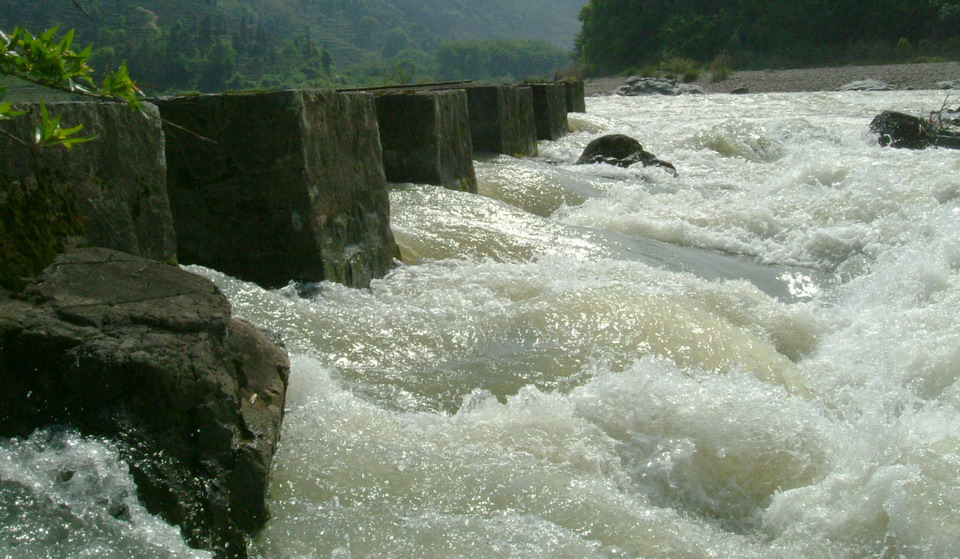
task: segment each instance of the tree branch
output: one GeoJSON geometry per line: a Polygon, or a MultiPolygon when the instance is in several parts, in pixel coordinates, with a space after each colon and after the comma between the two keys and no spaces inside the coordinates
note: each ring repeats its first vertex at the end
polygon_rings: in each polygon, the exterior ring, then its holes
{"type": "Polygon", "coordinates": [[[78,0],[71,0],[74,5],[88,20],[92,20],[92,17],[90,15],[79,2],[78,0]]]}

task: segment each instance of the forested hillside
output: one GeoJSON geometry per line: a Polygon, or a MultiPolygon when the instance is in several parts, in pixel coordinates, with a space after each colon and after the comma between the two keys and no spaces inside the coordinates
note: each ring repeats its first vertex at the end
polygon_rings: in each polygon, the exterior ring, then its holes
{"type": "Polygon", "coordinates": [[[11,31],[14,25],[25,25],[36,31],[59,24],[65,29],[77,28],[77,45],[95,44],[96,67],[113,67],[125,59],[143,84],[154,90],[189,90],[214,91],[229,88],[270,87],[307,84],[329,86],[429,80],[464,72],[439,65],[437,54],[443,44],[457,42],[458,49],[473,49],[468,57],[475,63],[479,59],[486,75],[469,75],[473,78],[507,77],[521,80],[525,74],[548,73],[568,62],[563,55],[570,49],[580,25],[576,16],[586,0],[78,0],[81,10],[70,0],[0,0],[0,29],[11,31]],[[511,56],[511,68],[499,65],[498,55],[508,43],[520,50],[511,56]],[[501,39],[494,44],[480,40],[501,39]]]}
{"type": "Polygon", "coordinates": [[[883,62],[929,56],[960,59],[960,0],[591,0],[579,15],[584,25],[577,43],[589,72],[596,74],[617,72],[630,67],[638,67],[673,57],[684,57],[705,63],[722,54],[742,67],[771,67],[853,62],[883,62]]]}

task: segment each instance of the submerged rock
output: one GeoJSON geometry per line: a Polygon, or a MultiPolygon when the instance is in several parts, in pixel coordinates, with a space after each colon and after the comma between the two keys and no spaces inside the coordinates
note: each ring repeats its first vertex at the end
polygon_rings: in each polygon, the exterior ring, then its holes
{"type": "Polygon", "coordinates": [[[143,505],[179,527],[189,545],[214,550],[218,557],[246,557],[246,538],[261,528],[268,517],[266,502],[268,477],[279,434],[289,370],[287,354],[249,323],[232,317],[229,303],[209,280],[166,264],[99,247],[67,251],[14,298],[0,297],[0,383],[5,389],[5,402],[0,412],[0,436],[25,436],[47,425],[68,425],[85,434],[113,441],[129,464],[143,505]]]}
{"type": "Polygon", "coordinates": [[[960,79],[956,79],[951,81],[941,81],[936,84],[938,89],[960,89],[960,79]]]}
{"type": "Polygon", "coordinates": [[[894,111],[884,111],[870,122],[870,130],[877,134],[880,145],[899,148],[916,149],[923,149],[929,147],[942,147],[960,149],[960,119],[952,118],[943,118],[938,113],[935,118],[925,119],[894,111]]]}
{"type": "Polygon", "coordinates": [[[628,136],[620,134],[613,134],[596,138],[588,144],[576,162],[578,164],[604,163],[621,167],[628,167],[636,163],[640,163],[644,166],[658,166],[666,169],[674,175],[678,175],[675,168],[671,163],[660,160],[651,153],[646,151],[638,141],[628,136]]]}
{"type": "Polygon", "coordinates": [[[895,87],[888,83],[879,80],[871,79],[865,79],[848,83],[838,88],[838,91],[891,91],[896,89],[895,87]]]}
{"type": "Polygon", "coordinates": [[[705,90],[699,86],[679,82],[675,79],[669,78],[647,77],[637,77],[635,76],[630,78],[614,92],[619,95],[631,96],[659,94],[664,95],[699,94],[704,94],[705,90]]]}

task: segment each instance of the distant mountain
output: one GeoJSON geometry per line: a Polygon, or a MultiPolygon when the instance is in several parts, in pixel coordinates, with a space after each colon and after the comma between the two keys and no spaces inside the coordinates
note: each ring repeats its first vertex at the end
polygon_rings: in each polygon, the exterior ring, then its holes
{"type": "Polygon", "coordinates": [[[71,0],[0,0],[0,28],[7,29],[19,23],[38,28],[61,23],[67,28],[78,28],[80,39],[93,40],[97,28],[116,29],[124,26],[170,28],[178,21],[190,28],[208,19],[217,31],[237,32],[243,24],[280,39],[290,39],[299,35],[309,36],[316,44],[326,44],[338,65],[350,65],[378,56],[387,58],[411,46],[433,53],[442,41],[495,38],[540,39],[565,49],[571,48],[579,28],[578,13],[587,0],[77,0],[91,18],[77,9],[71,0]]]}
{"type": "Polygon", "coordinates": [[[480,78],[511,79],[548,75],[570,63],[567,55],[579,30],[578,13],[587,0],[75,0],[0,0],[0,30],[9,30],[19,24],[37,33],[55,25],[76,30],[76,46],[95,45],[92,63],[96,69],[114,68],[126,60],[138,82],[151,93],[300,86],[330,87],[428,81],[451,75],[480,78]],[[439,56],[442,45],[449,45],[442,61],[439,56]]]}

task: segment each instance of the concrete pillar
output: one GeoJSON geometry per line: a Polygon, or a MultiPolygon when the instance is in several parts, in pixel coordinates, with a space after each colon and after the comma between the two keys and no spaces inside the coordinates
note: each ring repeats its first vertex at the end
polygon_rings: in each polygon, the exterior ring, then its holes
{"type": "Polygon", "coordinates": [[[536,128],[534,120],[532,90],[528,87],[519,87],[511,85],[479,85],[465,88],[469,106],[470,126],[474,151],[505,154],[516,156],[537,155],[536,128]]]}
{"type": "Polygon", "coordinates": [[[402,90],[386,90],[375,93],[378,123],[387,181],[433,184],[460,191],[477,192],[477,183],[472,158],[473,149],[471,140],[466,92],[462,90],[428,91],[402,90]]]}
{"type": "Polygon", "coordinates": [[[566,80],[562,82],[565,88],[567,112],[586,113],[585,98],[585,89],[583,80],[566,80]]]}
{"type": "Polygon", "coordinates": [[[368,93],[341,93],[313,90],[294,90],[265,93],[210,95],[169,98],[157,101],[163,118],[176,126],[166,125],[169,194],[178,236],[180,261],[199,264],[269,287],[283,286],[290,281],[334,281],[353,286],[365,286],[391,269],[398,251],[389,226],[389,205],[373,96],[368,93]]]}
{"type": "Polygon", "coordinates": [[[96,140],[75,145],[72,149],[56,147],[38,149],[29,144],[40,119],[39,104],[23,104],[30,114],[0,123],[0,177],[0,284],[14,289],[23,285],[23,279],[39,272],[49,264],[70,238],[81,239],[82,244],[108,248],[165,262],[176,262],[176,239],[167,194],[163,135],[157,108],[145,103],[143,114],[119,103],[68,102],[48,104],[50,116],[60,116],[63,128],[84,124],[84,128],[77,136],[97,136],[96,140]]]}
{"type": "Polygon", "coordinates": [[[531,85],[533,93],[534,110],[537,134],[537,138],[543,140],[556,140],[568,131],[566,87],[560,83],[538,83],[531,85]]]}

